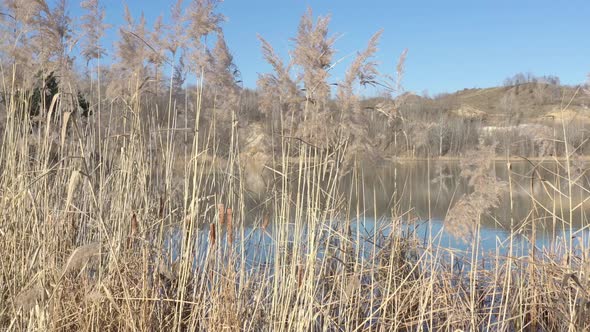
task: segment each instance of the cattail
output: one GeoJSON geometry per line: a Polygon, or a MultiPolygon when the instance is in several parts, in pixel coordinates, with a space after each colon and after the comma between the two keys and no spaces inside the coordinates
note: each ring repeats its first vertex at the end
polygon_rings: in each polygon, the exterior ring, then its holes
{"type": "Polygon", "coordinates": [[[135,235],[137,232],[138,227],[138,223],[137,218],[135,213],[133,213],[131,220],[131,237],[135,236],[135,235]]]}
{"type": "Polygon", "coordinates": [[[209,236],[209,240],[211,247],[214,247],[216,242],[216,227],[214,223],[211,223],[210,225],[209,236]]]}
{"type": "Polygon", "coordinates": [[[137,218],[135,213],[133,213],[131,220],[131,226],[130,233],[127,239],[127,248],[131,248],[133,239],[136,235],[138,231],[138,223],[137,218]]]}
{"type": "Polygon", "coordinates": [[[296,265],[297,281],[298,288],[301,288],[302,284],[303,284],[304,270],[302,267],[303,266],[298,265],[297,267],[296,265]]]}
{"type": "Polygon", "coordinates": [[[164,201],[163,197],[160,197],[159,204],[159,208],[158,215],[160,219],[163,219],[164,215],[164,201]]]}
{"type": "Polygon", "coordinates": [[[227,208],[226,212],[227,216],[226,215],[227,222],[227,226],[226,224],[227,230],[227,240],[230,247],[233,245],[233,237],[232,218],[232,210],[231,208],[227,208]]]}
{"type": "Polygon", "coordinates": [[[218,208],[219,224],[221,226],[223,226],[224,222],[225,213],[225,209],[224,204],[220,204],[222,203],[218,204],[218,208]]]}

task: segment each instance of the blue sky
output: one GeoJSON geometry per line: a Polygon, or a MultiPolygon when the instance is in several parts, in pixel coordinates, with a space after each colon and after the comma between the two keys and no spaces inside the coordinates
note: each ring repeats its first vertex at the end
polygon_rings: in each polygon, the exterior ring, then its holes
{"type": "MultiPolygon", "coordinates": [[[[565,84],[585,83],[590,69],[590,22],[590,0],[554,1],[543,0],[451,1],[390,1],[384,0],[342,1],[264,0],[259,1],[229,0],[219,5],[219,10],[228,20],[223,26],[227,41],[247,87],[255,87],[257,75],[270,70],[261,57],[260,46],[256,36],[260,34],[272,44],[277,52],[286,57],[291,44],[289,39],[296,34],[299,18],[310,6],[316,15],[330,15],[332,19],[331,31],[338,35],[336,59],[346,58],[333,72],[335,81],[342,77],[349,59],[357,51],[363,49],[371,35],[380,29],[384,30],[377,58],[383,71],[393,73],[400,53],[408,47],[404,85],[406,90],[421,93],[426,90],[431,94],[450,92],[465,88],[497,86],[507,77],[519,72],[531,72],[537,75],[558,75],[565,84]]],[[[135,18],[144,12],[150,26],[160,13],[168,15],[172,1],[126,0],[135,18]]],[[[123,1],[103,0],[107,13],[107,21],[115,26],[123,24],[123,1]]],[[[111,29],[104,45],[110,48],[118,30],[111,29]]],[[[76,1],[71,1],[71,16],[79,14],[76,1]]]]}

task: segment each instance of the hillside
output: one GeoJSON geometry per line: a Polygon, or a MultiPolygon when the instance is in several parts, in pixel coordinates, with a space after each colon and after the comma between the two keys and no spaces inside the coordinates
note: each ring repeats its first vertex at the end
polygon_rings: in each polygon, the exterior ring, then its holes
{"type": "Polygon", "coordinates": [[[574,119],[590,123],[590,95],[581,88],[577,87],[552,85],[543,83],[526,83],[517,85],[487,88],[464,89],[453,93],[439,95],[433,98],[427,98],[415,95],[407,98],[403,108],[407,111],[429,111],[434,112],[438,111],[449,112],[459,116],[466,109],[477,112],[482,112],[483,125],[494,126],[514,125],[521,123],[547,123],[560,120],[564,115],[568,121],[574,119]],[[566,108],[566,112],[560,111],[566,108]]]}

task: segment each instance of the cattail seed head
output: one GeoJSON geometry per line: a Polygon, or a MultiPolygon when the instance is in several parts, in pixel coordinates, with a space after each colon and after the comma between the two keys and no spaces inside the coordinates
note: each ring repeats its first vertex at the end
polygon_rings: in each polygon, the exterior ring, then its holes
{"type": "Polygon", "coordinates": [[[159,210],[158,215],[160,219],[163,219],[164,215],[164,201],[163,197],[160,197],[159,204],[159,210]]]}
{"type": "Polygon", "coordinates": [[[215,223],[211,223],[210,225],[209,236],[210,246],[213,247],[215,246],[216,240],[216,227],[215,223]]]}
{"type": "Polygon", "coordinates": [[[227,240],[229,245],[232,246],[233,244],[233,232],[232,221],[233,217],[232,214],[232,210],[231,208],[227,208],[226,212],[227,226],[226,224],[227,230],[227,240]]]}
{"type": "Polygon", "coordinates": [[[225,209],[224,204],[220,204],[222,203],[218,204],[218,208],[219,224],[221,226],[223,226],[225,217],[225,209]]]}
{"type": "Polygon", "coordinates": [[[134,212],[131,219],[131,234],[130,232],[131,237],[135,236],[137,234],[139,225],[137,219],[136,215],[134,212]]]}

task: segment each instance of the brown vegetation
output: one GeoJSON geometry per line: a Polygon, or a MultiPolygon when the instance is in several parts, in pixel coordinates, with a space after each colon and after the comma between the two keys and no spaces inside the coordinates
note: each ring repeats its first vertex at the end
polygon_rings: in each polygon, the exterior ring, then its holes
{"type": "MultiPolygon", "coordinates": [[[[471,256],[443,248],[405,232],[413,223],[394,201],[387,219],[365,229],[364,197],[371,194],[360,181],[364,163],[395,156],[458,155],[481,143],[479,154],[468,154],[463,173],[475,190],[450,211],[447,222],[473,230],[480,215],[495,205],[500,184],[487,172],[496,141],[486,147],[479,136],[483,118],[450,112],[465,106],[447,100],[443,110],[433,106],[446,98],[423,101],[400,90],[406,51],[402,54],[393,79],[381,74],[373,60],[381,32],[376,33],[355,59],[333,95],[330,73],[335,39],[328,32],[328,17],[315,18],[310,10],[302,16],[290,62],[285,64],[261,36],[263,55],[275,72],[261,75],[257,93],[241,88],[233,59],[223,37],[223,16],[217,13],[217,0],[193,0],[184,11],[181,0],[172,8],[173,26],[165,26],[160,19],[150,28],[144,18],[135,19],[127,9],[112,67],[101,65],[104,14],[99,1],[83,1],[85,37],[74,36],[64,0],[52,6],[42,0],[4,0],[0,8],[2,76],[0,178],[0,329],[49,331],[224,330],[272,331],[363,330],[580,330],[589,328],[587,256],[584,242],[568,237],[541,255],[534,252],[534,239],[528,243],[530,255],[518,255],[511,245],[507,257],[480,253],[477,232],[471,231],[471,256]],[[75,72],[69,46],[82,39],[87,74],[75,72]],[[384,98],[363,101],[356,90],[366,84],[383,89],[384,98]],[[54,72],[58,91],[53,95],[45,82],[54,72]],[[89,115],[80,112],[81,95],[91,102],[89,115]],[[344,175],[353,178],[353,189],[344,191],[344,175]],[[189,88],[184,82],[188,74],[196,78],[197,85],[189,88]]],[[[565,185],[555,190],[573,206],[572,187],[584,173],[571,159],[586,145],[584,135],[571,142],[568,127],[562,124],[556,150],[567,158],[565,185]]],[[[572,231],[572,208],[561,222],[572,231]]],[[[529,224],[542,207],[535,202],[529,224]]]]}

